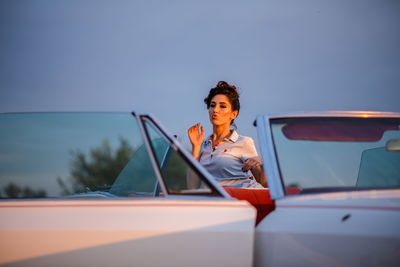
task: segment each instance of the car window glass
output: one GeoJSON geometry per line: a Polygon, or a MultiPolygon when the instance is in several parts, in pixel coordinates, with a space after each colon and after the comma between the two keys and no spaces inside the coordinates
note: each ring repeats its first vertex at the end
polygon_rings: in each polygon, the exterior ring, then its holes
{"type": "Polygon", "coordinates": [[[157,181],[151,162],[149,158],[148,152],[144,144],[141,144],[134,152],[132,157],[118,176],[113,184],[110,189],[110,193],[118,196],[133,197],[144,197],[142,196],[150,197],[154,196],[154,193],[156,189],[157,181]]]}
{"type": "Polygon", "coordinates": [[[194,171],[179,153],[178,150],[173,147],[153,124],[149,121],[145,120],[146,128],[158,161],[165,185],[169,194],[184,194],[197,195],[195,194],[204,195],[211,195],[216,194],[198,173],[194,171]]]}
{"type": "Polygon", "coordinates": [[[143,146],[143,140],[135,117],[129,113],[33,113],[29,114],[0,114],[0,198],[34,198],[53,197],[86,198],[106,198],[118,196],[130,196],[153,191],[156,179],[146,151],[143,146]]]}
{"type": "Polygon", "coordinates": [[[400,139],[400,119],[378,118],[294,118],[292,119],[276,119],[271,121],[272,132],[280,171],[283,182],[286,187],[296,187],[301,189],[305,192],[315,192],[332,189],[337,190],[371,188],[400,188],[400,152],[395,143],[400,139]]]}
{"type": "Polygon", "coordinates": [[[365,150],[362,153],[360,167],[357,180],[356,187],[400,187],[400,151],[389,151],[384,147],[378,147],[365,150]]]}

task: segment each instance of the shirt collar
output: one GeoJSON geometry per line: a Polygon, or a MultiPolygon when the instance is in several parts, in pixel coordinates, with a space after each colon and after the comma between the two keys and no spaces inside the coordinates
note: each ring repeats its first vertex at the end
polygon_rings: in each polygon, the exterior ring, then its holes
{"type": "Polygon", "coordinates": [[[238,140],[239,136],[237,132],[235,131],[237,130],[233,130],[231,136],[229,138],[230,141],[235,142],[238,140]]]}
{"type": "MultiPolygon", "coordinates": [[[[235,131],[237,130],[232,130],[232,133],[230,137],[229,138],[225,138],[224,141],[228,141],[235,142],[238,140],[239,136],[237,132],[235,131]]],[[[207,144],[213,143],[212,142],[212,135],[210,135],[205,142],[207,144]]]]}

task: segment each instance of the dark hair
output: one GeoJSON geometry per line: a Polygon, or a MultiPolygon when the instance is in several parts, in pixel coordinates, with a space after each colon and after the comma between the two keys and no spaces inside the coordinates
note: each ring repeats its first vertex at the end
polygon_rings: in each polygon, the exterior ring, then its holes
{"type": "MultiPolygon", "coordinates": [[[[211,108],[210,107],[211,101],[214,96],[220,94],[227,96],[232,106],[232,110],[234,111],[238,111],[238,115],[239,113],[240,107],[239,94],[237,91],[236,87],[233,85],[231,85],[224,81],[219,81],[215,87],[211,89],[210,90],[208,96],[204,99],[204,103],[207,105],[207,109],[211,108]]],[[[233,119],[231,123],[232,125],[233,121],[233,119]]]]}

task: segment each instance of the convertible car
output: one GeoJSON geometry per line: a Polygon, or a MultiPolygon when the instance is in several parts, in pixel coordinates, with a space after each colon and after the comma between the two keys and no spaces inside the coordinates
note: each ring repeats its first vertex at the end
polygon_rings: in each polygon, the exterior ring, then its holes
{"type": "Polygon", "coordinates": [[[152,115],[137,113],[18,113],[0,114],[0,264],[6,266],[400,266],[400,114],[379,112],[326,112],[258,116],[254,123],[258,132],[258,141],[269,188],[260,189],[222,188],[212,177],[152,115]],[[189,187],[187,178],[198,179],[198,187],[189,187]]]}

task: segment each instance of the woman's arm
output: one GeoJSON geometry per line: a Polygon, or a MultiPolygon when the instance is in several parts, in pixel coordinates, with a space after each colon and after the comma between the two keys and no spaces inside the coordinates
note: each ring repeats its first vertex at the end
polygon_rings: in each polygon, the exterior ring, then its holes
{"type": "Polygon", "coordinates": [[[200,123],[197,123],[197,124],[188,129],[188,133],[189,139],[192,145],[192,153],[193,157],[197,160],[199,160],[199,156],[202,142],[203,142],[204,138],[204,129],[202,126],[200,127],[201,131],[199,134],[199,129],[200,123]]]}
{"type": "MultiPolygon", "coordinates": [[[[199,134],[199,129],[200,123],[197,123],[197,124],[188,129],[188,133],[189,139],[192,145],[192,154],[194,158],[198,161],[201,148],[201,145],[204,139],[204,130],[202,126],[200,127],[201,131],[199,134]]],[[[200,187],[200,180],[194,172],[189,168],[187,172],[187,177],[186,177],[188,189],[195,189],[200,187]]]]}

